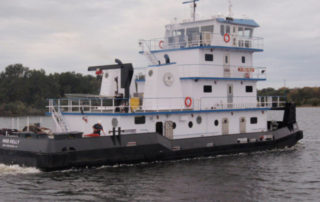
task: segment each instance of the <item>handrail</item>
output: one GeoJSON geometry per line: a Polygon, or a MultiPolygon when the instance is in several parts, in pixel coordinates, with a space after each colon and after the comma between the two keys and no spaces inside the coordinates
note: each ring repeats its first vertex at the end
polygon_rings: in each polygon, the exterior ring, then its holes
{"type": "Polygon", "coordinates": [[[282,107],[286,102],[279,96],[261,96],[257,97],[253,96],[232,96],[233,102],[228,101],[228,97],[202,97],[197,99],[193,99],[192,106],[189,107],[185,106],[185,98],[181,97],[163,98],[144,98],[142,105],[133,104],[126,99],[115,98],[113,99],[90,99],[86,98],[82,99],[80,98],[76,100],[74,99],[49,99],[49,108],[50,112],[54,111],[53,109],[57,108],[56,111],[67,112],[78,112],[85,113],[89,112],[104,113],[130,113],[139,112],[156,111],[154,112],[163,111],[173,111],[196,110],[206,110],[229,109],[263,108],[282,107]]]}
{"type": "Polygon", "coordinates": [[[145,52],[146,50],[151,51],[164,50],[169,49],[186,48],[204,46],[212,46],[231,47],[242,48],[259,49],[263,49],[263,37],[256,37],[244,36],[230,33],[230,42],[224,42],[224,36],[219,33],[200,32],[193,36],[182,35],[184,36],[175,36],[164,38],[155,38],[148,40],[142,40],[144,39],[139,40],[140,47],[142,52],[145,52]],[[163,46],[160,47],[159,42],[162,41],[163,46]]]}

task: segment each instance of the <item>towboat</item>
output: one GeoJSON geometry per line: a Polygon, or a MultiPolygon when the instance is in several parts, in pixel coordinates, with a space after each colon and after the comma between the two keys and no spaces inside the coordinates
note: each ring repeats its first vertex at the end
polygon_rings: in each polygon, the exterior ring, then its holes
{"type": "Polygon", "coordinates": [[[254,20],[234,18],[230,15],[226,17],[218,16],[206,19],[196,19],[195,10],[197,0],[184,3],[192,3],[192,19],[166,25],[164,38],[139,41],[140,49],[139,53],[147,58],[149,65],[144,68],[134,68],[131,63],[123,63],[117,58],[114,64],[88,67],[89,70],[102,77],[100,95],[88,95],[74,94],[62,99],[49,99],[48,115],[52,117],[56,125],[52,132],[40,132],[27,130],[23,132],[15,131],[0,133],[0,163],[35,167],[47,171],[71,168],[169,160],[264,150],[294,146],[303,137],[303,133],[297,126],[295,104],[283,101],[281,97],[257,97],[257,82],[266,80],[267,68],[253,66],[253,53],[263,52],[263,38],[254,36],[254,30],[260,26],[254,20]],[[267,115],[271,110],[283,110],[283,121],[268,120],[267,115]]]}

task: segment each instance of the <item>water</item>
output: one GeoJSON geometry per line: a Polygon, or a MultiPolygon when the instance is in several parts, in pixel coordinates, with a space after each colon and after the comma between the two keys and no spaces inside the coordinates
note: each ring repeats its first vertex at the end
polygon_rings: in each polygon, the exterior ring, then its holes
{"type": "MultiPolygon", "coordinates": [[[[75,169],[46,173],[33,168],[22,168],[18,166],[10,166],[0,165],[0,200],[19,201],[137,201],[318,201],[320,197],[320,139],[319,135],[320,127],[320,108],[297,108],[297,115],[300,128],[304,130],[304,139],[293,148],[287,149],[227,156],[221,156],[208,158],[188,159],[177,161],[149,163],[144,163],[136,165],[123,165],[111,167],[107,166],[103,167],[86,169],[75,169]]],[[[42,118],[43,124],[50,126],[50,119],[42,118]]],[[[0,123],[5,121],[11,124],[11,119],[0,119],[0,123]]],[[[36,121],[40,117],[32,117],[36,121]]]]}

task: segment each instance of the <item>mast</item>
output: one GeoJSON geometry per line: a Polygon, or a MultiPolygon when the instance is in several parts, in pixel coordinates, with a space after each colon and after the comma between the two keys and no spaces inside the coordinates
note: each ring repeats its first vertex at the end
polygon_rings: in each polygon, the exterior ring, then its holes
{"type": "Polygon", "coordinates": [[[196,2],[200,0],[189,0],[191,1],[187,1],[183,2],[183,4],[187,4],[192,3],[192,7],[190,8],[192,8],[191,17],[193,20],[194,21],[195,21],[196,13],[196,5],[197,7],[196,2]]]}
{"type": "Polygon", "coordinates": [[[229,3],[228,9],[229,11],[229,17],[233,17],[232,7],[232,3],[231,0],[229,0],[228,4],[229,3]]]}

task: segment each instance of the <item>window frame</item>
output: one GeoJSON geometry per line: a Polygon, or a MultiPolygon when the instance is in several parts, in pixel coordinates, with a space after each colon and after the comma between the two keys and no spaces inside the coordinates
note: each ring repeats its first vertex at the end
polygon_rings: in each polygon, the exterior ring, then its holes
{"type": "Polygon", "coordinates": [[[212,93],[212,85],[203,85],[203,93],[212,93]]]}
{"type": "Polygon", "coordinates": [[[246,62],[246,57],[244,56],[241,57],[241,61],[244,65],[246,62]]]}
{"type": "Polygon", "coordinates": [[[210,62],[214,61],[214,55],[209,53],[205,53],[205,60],[206,62],[210,62]],[[211,57],[211,61],[210,59],[211,57]],[[208,57],[209,57],[209,58],[208,59],[208,57]]]}
{"type": "Polygon", "coordinates": [[[250,117],[250,124],[257,124],[258,122],[258,117],[250,117]]]}
{"type": "Polygon", "coordinates": [[[253,86],[251,85],[246,85],[245,88],[246,93],[253,93],[253,86]],[[250,91],[250,89],[251,89],[251,90],[250,91]]]}
{"type": "Polygon", "coordinates": [[[146,122],[146,117],[144,116],[135,116],[134,122],[136,125],[145,124],[146,122]]]}

